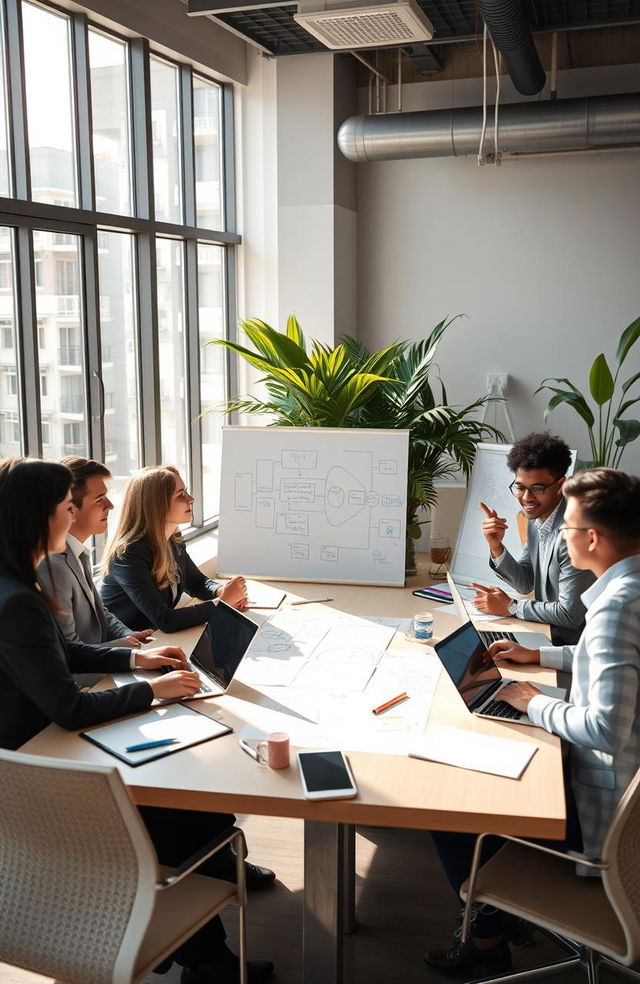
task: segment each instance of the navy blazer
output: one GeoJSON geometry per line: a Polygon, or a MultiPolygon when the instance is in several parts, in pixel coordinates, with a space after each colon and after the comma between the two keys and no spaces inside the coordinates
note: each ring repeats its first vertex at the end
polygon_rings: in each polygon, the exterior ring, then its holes
{"type": "Polygon", "coordinates": [[[93,693],[82,692],[72,673],[98,672],[103,673],[129,671],[129,649],[93,646],[82,643],[67,643],[52,613],[39,593],[7,573],[0,570],[0,746],[15,750],[52,722],[70,730],[76,730],[148,708],[153,700],[153,693],[148,683],[135,683],[121,688],[93,693]]]}
{"type": "Polygon", "coordinates": [[[109,572],[105,575],[100,591],[103,602],[114,615],[135,631],[150,627],[169,633],[207,622],[213,613],[215,606],[212,600],[219,585],[205,576],[191,560],[183,543],[172,541],[179,577],[175,592],[168,586],[160,590],[152,579],[153,553],[146,537],[128,546],[122,558],[114,558],[111,562],[109,572]],[[194,598],[201,599],[204,603],[180,609],[175,607],[185,591],[194,598]]]}

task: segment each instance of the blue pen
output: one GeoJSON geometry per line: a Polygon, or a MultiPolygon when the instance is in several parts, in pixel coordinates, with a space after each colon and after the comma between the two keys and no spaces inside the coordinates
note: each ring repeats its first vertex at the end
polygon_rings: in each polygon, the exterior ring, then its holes
{"type": "Polygon", "coordinates": [[[140,751],[164,746],[179,741],[175,738],[163,738],[165,739],[152,740],[136,744],[126,747],[125,752],[131,752],[140,751]]]}

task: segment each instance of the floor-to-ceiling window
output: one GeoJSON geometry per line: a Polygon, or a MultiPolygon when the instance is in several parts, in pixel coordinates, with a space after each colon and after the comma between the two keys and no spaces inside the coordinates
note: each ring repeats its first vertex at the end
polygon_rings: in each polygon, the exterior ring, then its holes
{"type": "Polygon", "coordinates": [[[227,396],[228,368],[223,349],[205,343],[228,335],[234,319],[235,224],[231,92],[143,39],[128,39],[91,22],[90,16],[27,0],[0,0],[0,455],[29,454],[52,458],[68,454],[89,455],[105,462],[113,473],[116,498],[130,474],[142,465],[164,462],[179,466],[196,499],[195,527],[216,520],[218,509],[221,437],[220,414],[205,415],[227,396]]]}

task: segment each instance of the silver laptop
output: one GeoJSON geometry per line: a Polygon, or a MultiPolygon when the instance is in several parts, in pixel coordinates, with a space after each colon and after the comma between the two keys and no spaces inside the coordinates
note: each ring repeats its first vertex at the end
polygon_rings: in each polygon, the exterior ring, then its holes
{"type": "MultiPolygon", "coordinates": [[[[500,692],[513,680],[503,677],[488,653],[487,649],[474,625],[468,621],[443,640],[433,645],[437,655],[469,710],[478,716],[504,720],[523,725],[536,726],[528,716],[500,699],[500,692]]],[[[532,685],[548,696],[562,698],[566,697],[566,691],[560,688],[548,686],[531,681],[532,685]]]]}
{"type": "MultiPolygon", "coordinates": [[[[492,642],[503,639],[509,640],[529,649],[538,649],[545,646],[549,647],[553,645],[550,639],[542,633],[526,630],[519,630],[515,632],[495,630],[478,630],[479,635],[484,644],[488,647],[492,642]]],[[[468,622],[473,622],[467,611],[461,588],[454,580],[448,572],[447,578],[455,607],[460,618],[468,622]]]]}
{"type": "MultiPolygon", "coordinates": [[[[188,660],[188,669],[198,674],[201,684],[200,690],[191,697],[186,697],[181,700],[190,700],[221,696],[227,691],[247,653],[260,626],[243,613],[219,601],[209,622],[209,630],[203,631],[188,660]]],[[[174,667],[168,666],[161,671],[136,670],[131,674],[119,674],[113,677],[118,687],[132,682],[132,678],[148,681],[155,679],[164,672],[172,672],[174,667]]],[[[168,703],[164,700],[153,703],[168,703]]]]}

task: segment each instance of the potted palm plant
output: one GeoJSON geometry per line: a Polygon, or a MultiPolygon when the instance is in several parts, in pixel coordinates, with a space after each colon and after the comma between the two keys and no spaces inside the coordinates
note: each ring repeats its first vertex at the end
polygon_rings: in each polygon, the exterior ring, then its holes
{"type": "Polygon", "coordinates": [[[441,321],[425,339],[414,342],[397,342],[374,354],[350,336],[332,349],[315,340],[308,346],[300,326],[292,314],[283,333],[255,318],[240,325],[256,352],[236,342],[218,339],[208,344],[222,344],[261,371],[267,397],[236,397],[222,404],[225,414],[236,412],[270,415],[274,425],[406,429],[410,431],[407,512],[407,573],[415,573],[415,541],[420,537],[420,512],[434,505],[437,498],[436,481],[462,472],[466,478],[472,468],[477,443],[488,438],[502,440],[501,432],[477,419],[478,412],[491,397],[486,395],[465,406],[449,405],[444,384],[437,375],[438,398],[430,381],[438,341],[456,318],[441,321]]]}

